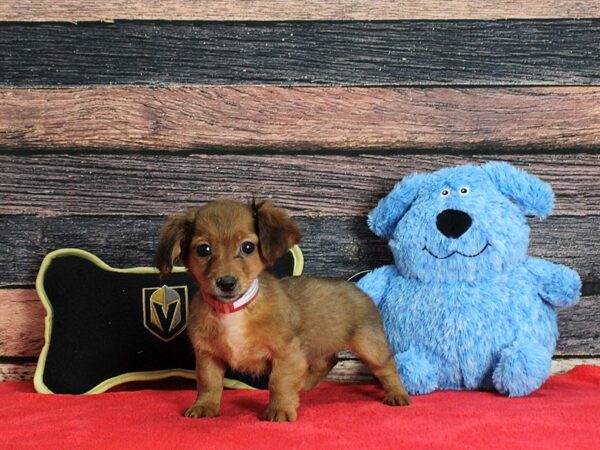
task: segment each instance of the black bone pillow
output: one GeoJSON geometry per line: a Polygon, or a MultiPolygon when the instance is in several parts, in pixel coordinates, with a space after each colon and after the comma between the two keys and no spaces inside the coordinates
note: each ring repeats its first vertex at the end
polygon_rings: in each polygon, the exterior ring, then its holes
{"type": "MultiPolygon", "coordinates": [[[[46,310],[45,329],[45,344],[40,355],[34,379],[35,389],[41,393],[87,394],[103,392],[112,387],[126,382],[162,379],[175,376],[193,379],[195,363],[193,350],[185,332],[188,315],[188,305],[197,290],[184,268],[177,268],[166,278],[160,281],[157,269],[148,268],[114,269],[92,254],[78,249],[60,249],[47,255],[43,261],[36,282],[37,292],[46,310]]],[[[277,276],[301,275],[304,259],[300,250],[296,245],[269,270],[277,276]]],[[[225,387],[242,387],[266,388],[267,378],[251,378],[228,370],[225,387]]]]}

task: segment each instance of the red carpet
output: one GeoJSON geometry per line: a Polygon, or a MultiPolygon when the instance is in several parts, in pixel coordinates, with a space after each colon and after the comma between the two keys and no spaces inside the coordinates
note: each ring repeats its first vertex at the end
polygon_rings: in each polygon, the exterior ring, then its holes
{"type": "Polygon", "coordinates": [[[413,404],[405,408],[387,407],[380,403],[382,392],[378,386],[366,384],[342,385],[328,383],[303,395],[297,423],[277,424],[259,422],[257,417],[267,404],[267,391],[225,391],[220,418],[195,420],[182,417],[181,413],[195,398],[194,390],[158,390],[122,391],[90,396],[36,395],[30,382],[0,384],[0,447],[4,449],[30,447],[43,448],[128,448],[194,448],[198,449],[229,448],[239,449],[336,448],[487,448],[600,449],[600,367],[579,366],[567,374],[553,377],[537,392],[526,398],[508,399],[492,393],[474,392],[439,392],[429,395],[413,397],[413,404]]]}

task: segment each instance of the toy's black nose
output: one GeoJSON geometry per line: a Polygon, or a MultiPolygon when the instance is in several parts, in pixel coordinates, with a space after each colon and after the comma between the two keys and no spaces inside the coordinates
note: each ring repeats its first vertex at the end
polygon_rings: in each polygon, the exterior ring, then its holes
{"type": "Polygon", "coordinates": [[[472,223],[471,217],[466,213],[462,211],[451,209],[447,209],[438,214],[436,221],[436,225],[439,231],[447,237],[453,239],[459,238],[462,235],[469,229],[472,223]]]}
{"type": "Polygon", "coordinates": [[[223,292],[232,292],[236,286],[237,282],[236,278],[232,276],[224,276],[217,279],[216,282],[217,287],[223,292]]]}

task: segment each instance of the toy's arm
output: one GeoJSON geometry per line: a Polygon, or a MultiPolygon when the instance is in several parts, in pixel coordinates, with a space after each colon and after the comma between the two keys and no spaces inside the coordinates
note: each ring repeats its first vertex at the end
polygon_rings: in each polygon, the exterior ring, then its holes
{"type": "Polygon", "coordinates": [[[538,258],[529,258],[526,264],[528,269],[534,276],[538,282],[539,296],[546,302],[555,307],[563,307],[575,304],[579,299],[581,287],[581,281],[579,275],[573,270],[563,265],[557,264],[538,258]]]}
{"type": "Polygon", "coordinates": [[[369,295],[376,305],[378,305],[384,297],[391,280],[400,275],[394,265],[389,265],[387,266],[383,266],[373,270],[363,277],[356,283],[359,288],[369,295]]]}

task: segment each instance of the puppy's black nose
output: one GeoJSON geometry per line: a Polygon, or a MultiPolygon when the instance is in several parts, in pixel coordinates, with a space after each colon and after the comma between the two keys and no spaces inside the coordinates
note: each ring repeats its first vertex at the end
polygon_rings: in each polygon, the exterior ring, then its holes
{"type": "Polygon", "coordinates": [[[232,276],[224,276],[217,279],[216,282],[217,287],[223,292],[230,292],[234,290],[236,286],[237,282],[236,278],[232,276]]]}
{"type": "Polygon", "coordinates": [[[439,231],[447,237],[453,239],[459,238],[461,236],[469,229],[472,223],[472,219],[468,214],[462,211],[451,209],[447,209],[437,215],[436,224],[439,231]]]}

